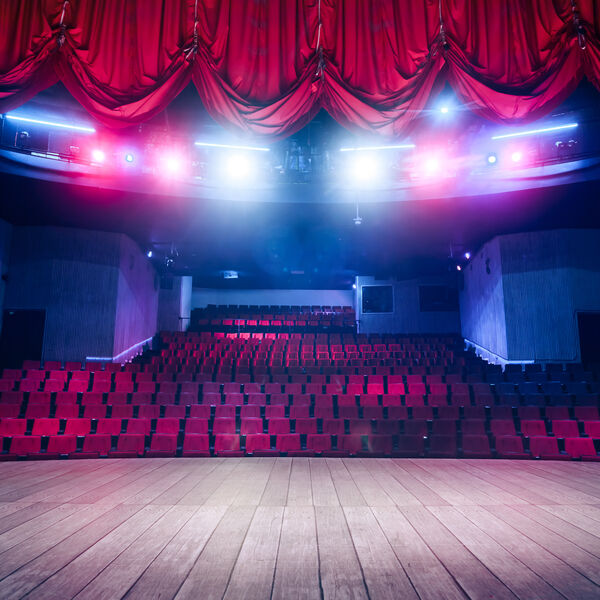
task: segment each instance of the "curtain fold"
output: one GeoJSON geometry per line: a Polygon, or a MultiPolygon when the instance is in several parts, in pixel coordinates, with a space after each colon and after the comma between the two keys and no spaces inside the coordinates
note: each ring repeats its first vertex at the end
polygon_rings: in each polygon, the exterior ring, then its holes
{"type": "Polygon", "coordinates": [[[0,111],[6,113],[59,79],[92,116],[107,126],[118,128],[144,121],[164,109],[192,79],[208,112],[218,122],[243,134],[282,138],[305,126],[322,107],[347,128],[398,137],[406,134],[415,118],[448,80],[463,104],[486,118],[502,123],[531,121],[548,113],[566,98],[585,76],[600,89],[600,0],[303,0],[17,0],[0,2],[0,111]]]}

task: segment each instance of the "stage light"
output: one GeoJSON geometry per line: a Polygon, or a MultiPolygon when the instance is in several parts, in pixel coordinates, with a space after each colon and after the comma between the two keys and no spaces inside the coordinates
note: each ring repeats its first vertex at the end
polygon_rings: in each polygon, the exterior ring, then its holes
{"type": "Polygon", "coordinates": [[[540,134],[574,128],[579,127],[577,122],[567,124],[558,126],[548,127],[531,130],[522,131],[505,134],[497,135],[491,137],[492,140],[506,139],[509,138],[540,134]]]}
{"type": "Polygon", "coordinates": [[[517,163],[521,161],[523,157],[523,155],[521,151],[513,151],[511,155],[511,160],[515,163],[517,163]]]}
{"type": "Polygon", "coordinates": [[[95,133],[95,129],[90,127],[81,126],[55,122],[21,116],[20,115],[6,114],[5,117],[10,120],[43,125],[77,131],[87,133],[95,133]]]}
{"type": "Polygon", "coordinates": [[[247,151],[265,152],[269,152],[271,148],[263,147],[237,145],[223,144],[204,142],[198,141],[194,144],[199,147],[219,148],[226,149],[231,149],[247,151]]]}
{"type": "Polygon", "coordinates": [[[251,161],[245,156],[240,154],[236,154],[228,157],[226,163],[226,169],[227,175],[236,180],[246,179],[250,176],[252,169],[251,161]]]}
{"type": "Polygon", "coordinates": [[[380,163],[375,156],[371,155],[359,154],[353,159],[349,165],[349,170],[348,174],[350,179],[356,184],[361,185],[365,185],[373,183],[379,179],[381,174],[381,167],[380,163]]]}
{"type": "Polygon", "coordinates": [[[355,284],[356,283],[352,284],[352,289],[356,290],[357,289],[357,285],[355,284]]]}
{"type": "Polygon", "coordinates": [[[134,155],[131,153],[126,153],[124,156],[124,160],[128,163],[133,163],[134,161],[134,155]]]}
{"type": "Polygon", "coordinates": [[[94,149],[92,152],[92,162],[100,164],[104,162],[106,158],[105,152],[103,150],[99,149],[94,149]]]}
{"type": "Polygon", "coordinates": [[[152,258],[153,254],[153,251],[152,250],[148,250],[146,254],[148,258],[152,258]]]}
{"type": "Polygon", "coordinates": [[[448,106],[445,106],[445,105],[440,108],[440,112],[443,114],[447,114],[449,111],[449,110],[448,106]]]}
{"type": "Polygon", "coordinates": [[[171,154],[165,156],[163,160],[163,165],[167,176],[174,176],[178,174],[182,171],[182,164],[181,157],[175,154],[171,154]]]}
{"type": "Polygon", "coordinates": [[[462,271],[462,269],[461,265],[456,265],[456,270],[458,271],[462,271]]]}
{"type": "Polygon", "coordinates": [[[471,253],[470,252],[466,252],[464,255],[464,256],[466,260],[470,260],[471,257],[471,253]]]}
{"type": "Polygon", "coordinates": [[[498,158],[497,160],[497,155],[494,153],[489,153],[486,158],[486,160],[489,165],[493,165],[497,164],[498,158]]]}
{"type": "Polygon", "coordinates": [[[436,157],[429,157],[424,163],[424,170],[426,174],[431,175],[435,174],[435,173],[439,172],[440,164],[440,160],[436,157]]]}

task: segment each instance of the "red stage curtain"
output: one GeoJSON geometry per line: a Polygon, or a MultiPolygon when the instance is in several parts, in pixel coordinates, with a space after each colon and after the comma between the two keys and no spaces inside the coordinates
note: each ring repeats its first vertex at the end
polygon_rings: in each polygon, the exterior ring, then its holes
{"type": "Polygon", "coordinates": [[[73,0],[68,4],[65,18],[66,38],[56,65],[58,75],[72,95],[97,119],[108,126],[123,127],[145,120],[164,109],[187,84],[191,76],[191,64],[186,58],[186,49],[191,47],[194,7],[193,0],[73,0]]]}
{"type": "Polygon", "coordinates": [[[443,59],[437,41],[439,31],[438,0],[390,2],[355,0],[322,0],[321,11],[323,24],[324,66],[324,106],[337,121],[350,128],[362,128],[388,135],[401,135],[409,123],[425,105],[432,92],[437,77],[443,65],[443,59]]]}
{"type": "Polygon", "coordinates": [[[282,138],[303,126],[323,107],[345,126],[399,137],[447,79],[465,105],[491,119],[502,122],[532,120],[546,114],[570,94],[584,74],[600,89],[600,0],[390,0],[95,0],[18,0],[0,2],[0,111],[11,110],[59,78],[91,115],[112,128],[135,124],[164,109],[192,77],[207,109],[216,120],[239,131],[282,138]]]}
{"type": "Polygon", "coordinates": [[[270,0],[266,2],[240,2],[236,0],[206,0],[198,3],[198,27],[199,45],[193,73],[193,80],[207,109],[213,118],[224,125],[233,124],[242,131],[278,137],[289,135],[306,124],[320,108],[320,87],[317,83],[317,58],[315,51],[318,35],[318,0],[270,0]]]}
{"type": "Polygon", "coordinates": [[[548,113],[565,99],[576,87],[582,76],[581,53],[573,26],[570,0],[508,0],[479,2],[475,0],[443,0],[442,5],[442,17],[448,49],[446,54],[450,84],[465,104],[486,118],[501,122],[533,120],[548,113]]]}
{"type": "Polygon", "coordinates": [[[0,2],[0,112],[6,112],[20,105],[40,91],[54,84],[57,80],[52,64],[56,49],[56,41],[43,9],[44,0],[29,0],[25,1],[8,1],[0,2]]]}

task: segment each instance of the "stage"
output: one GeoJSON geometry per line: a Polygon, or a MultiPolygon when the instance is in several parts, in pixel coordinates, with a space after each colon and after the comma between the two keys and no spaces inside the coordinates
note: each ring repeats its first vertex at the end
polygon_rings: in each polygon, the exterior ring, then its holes
{"type": "Polygon", "coordinates": [[[0,463],[0,598],[191,598],[195,599],[398,598],[600,598],[600,465],[591,463],[479,460],[267,458],[133,459],[42,461],[0,463]]]}

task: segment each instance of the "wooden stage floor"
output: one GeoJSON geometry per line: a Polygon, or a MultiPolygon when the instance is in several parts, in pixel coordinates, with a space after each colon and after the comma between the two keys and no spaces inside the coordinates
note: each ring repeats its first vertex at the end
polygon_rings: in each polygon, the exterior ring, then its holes
{"type": "Polygon", "coordinates": [[[140,459],[0,463],[0,599],[17,598],[159,598],[335,599],[467,598],[600,598],[600,464],[551,462],[480,460],[268,458],[140,459]]]}

